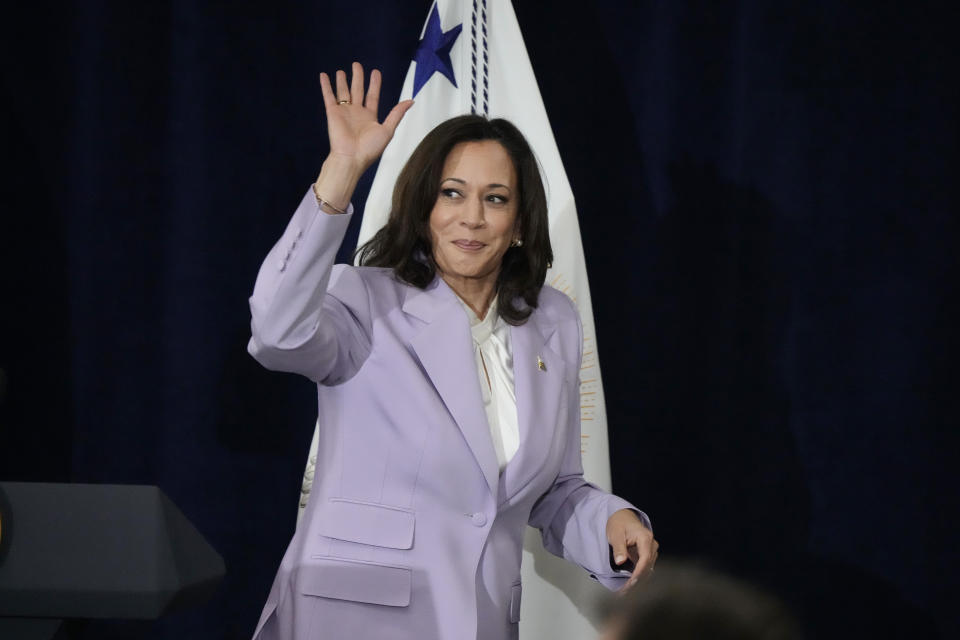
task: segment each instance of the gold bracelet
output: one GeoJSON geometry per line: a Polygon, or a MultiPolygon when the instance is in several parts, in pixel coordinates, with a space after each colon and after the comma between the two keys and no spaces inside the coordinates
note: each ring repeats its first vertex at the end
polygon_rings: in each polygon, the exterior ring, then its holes
{"type": "Polygon", "coordinates": [[[317,201],[319,207],[323,208],[324,205],[334,212],[334,213],[342,215],[347,213],[347,211],[339,208],[334,205],[321,197],[317,190],[317,184],[316,181],[313,185],[313,191],[317,201]]]}

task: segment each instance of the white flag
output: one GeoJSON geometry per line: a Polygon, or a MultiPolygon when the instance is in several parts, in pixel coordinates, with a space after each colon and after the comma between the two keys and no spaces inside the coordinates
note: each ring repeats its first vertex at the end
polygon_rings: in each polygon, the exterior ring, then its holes
{"type": "MultiPolygon", "coordinates": [[[[387,222],[393,188],[399,172],[416,146],[438,123],[458,115],[472,113],[508,119],[524,134],[541,164],[548,201],[550,236],[555,258],[545,282],[569,295],[580,312],[584,333],[583,363],[581,373],[581,397],[582,457],[586,479],[609,491],[610,485],[607,426],[589,287],[574,200],[510,0],[439,0],[431,7],[402,90],[401,99],[415,99],[383,154],[366,203],[359,238],[361,244],[370,238],[387,222]]],[[[592,611],[598,595],[606,590],[588,577],[583,570],[544,551],[537,531],[529,527],[525,539],[522,573],[524,588],[519,635],[526,640],[594,638],[596,630],[584,614],[592,611]]],[[[316,431],[304,480],[301,508],[305,506],[314,470],[317,441],[316,431]]]]}

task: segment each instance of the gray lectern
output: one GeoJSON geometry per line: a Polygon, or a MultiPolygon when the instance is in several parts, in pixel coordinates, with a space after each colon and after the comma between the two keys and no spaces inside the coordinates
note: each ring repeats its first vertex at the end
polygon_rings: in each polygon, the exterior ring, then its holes
{"type": "Polygon", "coordinates": [[[214,592],[225,572],[223,560],[171,501],[155,486],[63,484],[0,482],[0,637],[4,640],[46,640],[53,637],[63,619],[155,619],[169,611],[202,603],[214,592]]]}

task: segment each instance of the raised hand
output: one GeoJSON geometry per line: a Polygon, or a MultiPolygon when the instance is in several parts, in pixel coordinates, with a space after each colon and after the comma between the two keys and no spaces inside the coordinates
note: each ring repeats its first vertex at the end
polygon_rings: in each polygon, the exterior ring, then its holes
{"type": "Polygon", "coordinates": [[[336,91],[332,88],[329,76],[325,73],[320,73],[320,82],[326,111],[331,155],[352,162],[361,173],[378,158],[393,135],[404,114],[413,104],[412,100],[403,101],[394,106],[381,124],[378,120],[378,108],[381,79],[380,71],[374,69],[370,75],[369,88],[364,92],[364,69],[357,61],[352,66],[352,76],[349,88],[346,74],[342,69],[336,72],[336,91]]]}

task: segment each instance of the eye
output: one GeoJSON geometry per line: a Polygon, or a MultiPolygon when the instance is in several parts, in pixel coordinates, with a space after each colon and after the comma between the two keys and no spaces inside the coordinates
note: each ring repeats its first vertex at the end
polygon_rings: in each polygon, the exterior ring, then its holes
{"type": "Polygon", "coordinates": [[[457,189],[451,188],[441,188],[441,194],[445,197],[449,198],[454,199],[462,197],[462,194],[457,189]]]}
{"type": "Polygon", "coordinates": [[[489,194],[487,197],[487,201],[496,204],[505,204],[510,200],[506,196],[499,194],[489,194]]]}

